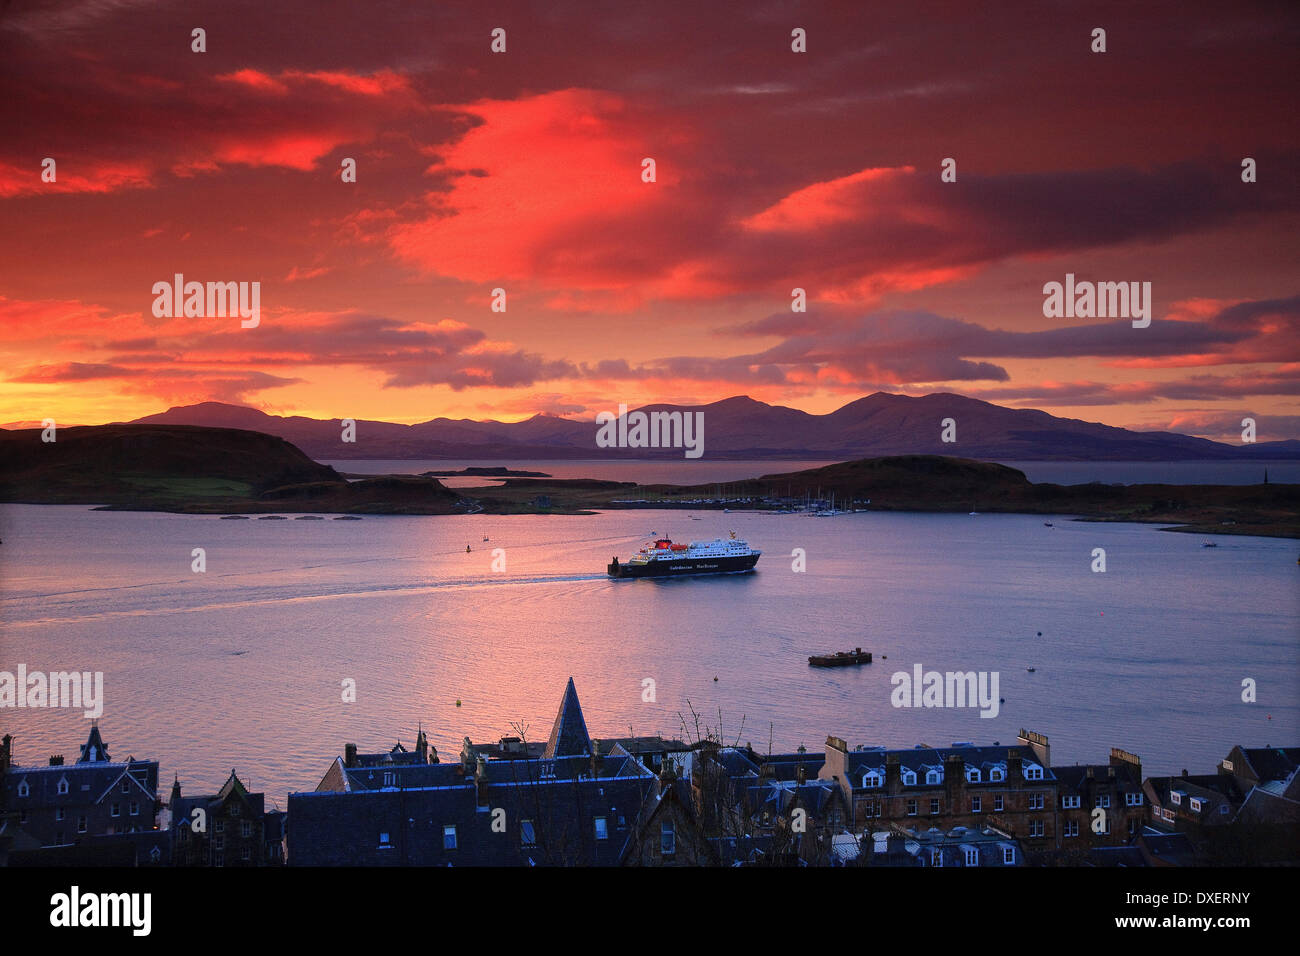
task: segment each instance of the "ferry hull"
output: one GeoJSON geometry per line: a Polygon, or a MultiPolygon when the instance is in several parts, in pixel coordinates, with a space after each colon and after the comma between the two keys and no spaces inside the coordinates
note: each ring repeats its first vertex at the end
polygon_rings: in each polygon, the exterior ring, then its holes
{"type": "Polygon", "coordinates": [[[679,577],[708,574],[743,573],[753,571],[760,554],[690,559],[652,560],[644,564],[621,563],[615,562],[607,566],[607,574],[613,578],[663,577],[679,577]]]}

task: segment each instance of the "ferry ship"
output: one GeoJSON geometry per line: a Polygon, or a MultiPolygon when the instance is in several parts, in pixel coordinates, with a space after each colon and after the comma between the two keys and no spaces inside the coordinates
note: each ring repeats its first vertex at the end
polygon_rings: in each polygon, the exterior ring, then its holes
{"type": "Polygon", "coordinates": [[[666,538],[659,538],[651,545],[644,547],[623,564],[616,555],[607,568],[608,576],[616,578],[651,577],[677,577],[696,574],[744,573],[753,571],[761,554],[760,550],[752,549],[732,532],[729,538],[703,542],[694,541],[689,544],[677,544],[666,538]]]}

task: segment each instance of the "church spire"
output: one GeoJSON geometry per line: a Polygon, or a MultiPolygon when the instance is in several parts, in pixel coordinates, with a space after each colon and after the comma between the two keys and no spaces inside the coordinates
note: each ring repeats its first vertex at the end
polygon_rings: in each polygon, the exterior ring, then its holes
{"type": "Polygon", "coordinates": [[[591,751],[590,739],[572,677],[570,677],[547,745],[543,755],[547,759],[563,756],[582,756],[589,755],[591,751]]]}

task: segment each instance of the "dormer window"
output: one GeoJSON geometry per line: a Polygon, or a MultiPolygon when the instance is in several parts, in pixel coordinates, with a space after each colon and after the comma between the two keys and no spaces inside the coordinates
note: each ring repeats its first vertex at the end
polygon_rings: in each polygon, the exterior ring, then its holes
{"type": "Polygon", "coordinates": [[[1177,791],[1171,791],[1170,797],[1171,799],[1171,803],[1175,805],[1181,805],[1182,799],[1182,794],[1177,791]]]}
{"type": "Polygon", "coordinates": [[[943,779],[943,771],[940,769],[931,769],[927,771],[926,778],[927,785],[934,785],[942,783],[943,779]]]}
{"type": "Polygon", "coordinates": [[[1043,768],[1035,764],[1030,764],[1025,766],[1024,775],[1026,780],[1040,781],[1043,780],[1043,768]]]}
{"type": "Polygon", "coordinates": [[[964,849],[965,861],[965,865],[971,867],[979,865],[979,853],[977,847],[968,847],[964,849]]]}
{"type": "Polygon", "coordinates": [[[1192,798],[1190,801],[1190,807],[1193,812],[1200,812],[1202,808],[1202,800],[1198,798],[1192,798]]]}
{"type": "Polygon", "coordinates": [[[58,781],[57,790],[58,794],[65,795],[69,792],[69,785],[66,778],[62,778],[58,781]]]}
{"type": "Polygon", "coordinates": [[[981,782],[982,778],[981,771],[977,768],[968,768],[966,774],[967,782],[981,782]]]}
{"type": "Polygon", "coordinates": [[[882,781],[880,775],[875,771],[869,771],[862,776],[862,788],[877,788],[881,786],[882,781]]]}
{"type": "Polygon", "coordinates": [[[905,786],[915,786],[917,781],[916,772],[908,769],[902,772],[902,781],[905,786]]]}
{"type": "Polygon", "coordinates": [[[1005,770],[1000,768],[993,768],[990,772],[990,781],[995,782],[1001,782],[1005,780],[1005,770]]]}

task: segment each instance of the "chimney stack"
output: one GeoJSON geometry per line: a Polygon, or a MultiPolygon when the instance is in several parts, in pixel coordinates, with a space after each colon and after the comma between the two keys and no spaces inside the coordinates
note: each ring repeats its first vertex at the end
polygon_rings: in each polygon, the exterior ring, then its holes
{"type": "Polygon", "coordinates": [[[1007,754],[1007,773],[1008,781],[1023,782],[1022,763],[1022,759],[1019,751],[1015,750],[1009,750],[1007,754]]]}
{"type": "Polygon", "coordinates": [[[1018,738],[1018,742],[1023,745],[1029,747],[1036,761],[1046,768],[1051,768],[1050,745],[1049,738],[1045,735],[1032,731],[1021,729],[1018,738]]]}
{"type": "Polygon", "coordinates": [[[592,779],[598,779],[600,775],[600,740],[592,737],[591,742],[590,769],[590,775],[592,779]]]}
{"type": "Polygon", "coordinates": [[[945,759],[943,779],[946,788],[950,790],[963,788],[965,784],[965,761],[964,756],[958,753],[948,754],[945,759]]]}
{"type": "Polygon", "coordinates": [[[1133,754],[1118,748],[1112,748],[1110,752],[1110,764],[1115,767],[1126,763],[1131,769],[1133,778],[1140,782],[1143,778],[1141,758],[1133,754]]]}
{"type": "Polygon", "coordinates": [[[483,755],[479,754],[476,761],[474,775],[477,802],[478,806],[487,806],[489,802],[488,794],[487,761],[483,755]]]}
{"type": "Polygon", "coordinates": [[[826,740],[826,758],[822,776],[843,781],[847,779],[847,761],[848,747],[846,741],[834,736],[828,736],[826,740]]]}
{"type": "Polygon", "coordinates": [[[357,745],[353,743],[345,743],[344,764],[345,768],[353,768],[357,766],[357,745]]]}
{"type": "Polygon", "coordinates": [[[886,757],[885,776],[886,787],[890,793],[894,793],[901,784],[901,762],[898,753],[887,753],[886,757]]]}

